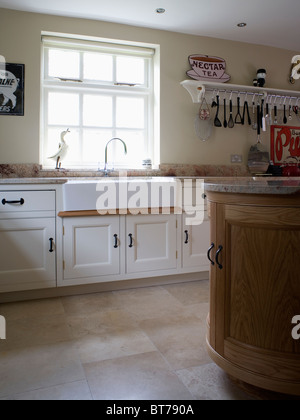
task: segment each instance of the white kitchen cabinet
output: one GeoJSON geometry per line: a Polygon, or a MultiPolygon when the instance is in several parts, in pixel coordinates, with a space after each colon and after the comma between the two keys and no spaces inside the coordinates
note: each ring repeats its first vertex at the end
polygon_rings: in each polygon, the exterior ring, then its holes
{"type": "Polygon", "coordinates": [[[210,225],[209,221],[205,218],[202,224],[196,225],[191,225],[187,224],[187,219],[190,220],[189,216],[184,213],[183,218],[182,255],[182,266],[187,269],[191,268],[195,268],[199,271],[209,271],[209,266],[207,256],[207,251],[209,247],[210,233],[210,225]]]}
{"type": "Polygon", "coordinates": [[[0,292],[7,292],[29,290],[47,288],[56,286],[56,232],[55,209],[55,191],[0,191],[0,292]]]}
{"type": "Polygon", "coordinates": [[[175,215],[144,215],[132,216],[128,215],[126,219],[127,251],[126,259],[127,267],[127,273],[140,273],[145,272],[150,273],[156,271],[158,275],[162,275],[161,271],[175,269],[177,268],[177,219],[175,215]]]}
{"type": "Polygon", "coordinates": [[[118,275],[120,272],[120,216],[100,216],[98,217],[77,217],[65,218],[63,224],[63,232],[64,272],[63,276],[64,280],[72,279],[98,277],[110,275],[118,275]]]}

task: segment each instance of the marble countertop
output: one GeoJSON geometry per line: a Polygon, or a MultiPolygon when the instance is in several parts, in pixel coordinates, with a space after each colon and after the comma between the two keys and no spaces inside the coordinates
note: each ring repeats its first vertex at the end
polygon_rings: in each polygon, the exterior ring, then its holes
{"type": "Polygon", "coordinates": [[[205,180],[205,190],[208,192],[216,192],[227,193],[246,194],[273,195],[285,195],[300,194],[300,178],[277,178],[273,177],[267,178],[253,178],[243,178],[211,179],[205,180]]]}

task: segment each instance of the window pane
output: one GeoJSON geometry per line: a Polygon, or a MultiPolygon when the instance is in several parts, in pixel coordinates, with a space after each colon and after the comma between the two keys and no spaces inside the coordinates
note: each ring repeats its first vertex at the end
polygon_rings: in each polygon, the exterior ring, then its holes
{"type": "Polygon", "coordinates": [[[62,125],[66,127],[79,124],[79,94],[64,93],[52,92],[49,93],[48,110],[48,123],[52,125],[62,125]]]}
{"type": "Polygon", "coordinates": [[[145,60],[141,58],[120,56],[117,59],[117,82],[120,83],[145,84],[145,60]]]}
{"type": "Polygon", "coordinates": [[[145,141],[143,132],[131,131],[125,130],[127,131],[117,130],[117,136],[121,138],[126,143],[127,147],[127,157],[124,156],[124,149],[121,144],[116,151],[116,161],[125,161],[129,167],[142,166],[142,160],[147,157],[144,149],[145,141]]]}
{"type": "Polygon", "coordinates": [[[75,79],[80,79],[80,56],[79,52],[73,51],[62,50],[50,49],[49,52],[49,68],[48,73],[50,77],[57,77],[75,79]]]}
{"type": "Polygon", "coordinates": [[[84,53],[84,79],[99,81],[113,81],[113,57],[109,55],[105,55],[97,53],[84,53]]]}
{"type": "Polygon", "coordinates": [[[145,124],[145,112],[144,110],[145,106],[143,98],[139,98],[119,97],[117,100],[117,109],[116,113],[117,127],[122,128],[134,128],[143,129],[145,124]]]}
{"type": "MultiPolygon", "coordinates": [[[[89,130],[83,130],[83,160],[86,162],[92,162],[99,163],[102,169],[104,168],[105,156],[105,147],[107,143],[113,136],[112,131],[110,130],[89,130]]],[[[108,158],[112,158],[112,154],[110,153],[108,158]]]]}
{"type": "Polygon", "coordinates": [[[108,96],[92,95],[84,95],[83,120],[84,126],[103,127],[110,127],[113,125],[112,106],[112,98],[108,96]]]}

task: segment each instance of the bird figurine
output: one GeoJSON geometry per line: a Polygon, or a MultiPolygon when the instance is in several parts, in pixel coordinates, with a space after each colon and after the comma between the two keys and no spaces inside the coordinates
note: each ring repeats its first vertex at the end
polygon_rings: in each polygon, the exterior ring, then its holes
{"type": "Polygon", "coordinates": [[[67,144],[65,140],[65,136],[71,131],[68,128],[67,130],[62,132],[61,135],[61,140],[59,144],[59,148],[57,152],[52,156],[47,159],[51,159],[56,160],[56,169],[61,169],[61,160],[66,154],[69,146],[67,144]]]}

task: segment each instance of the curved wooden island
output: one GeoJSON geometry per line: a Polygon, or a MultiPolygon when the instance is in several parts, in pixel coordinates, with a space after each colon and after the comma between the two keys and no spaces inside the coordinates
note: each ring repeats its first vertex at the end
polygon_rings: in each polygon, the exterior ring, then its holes
{"type": "Polygon", "coordinates": [[[211,247],[208,255],[212,262],[210,278],[211,283],[210,314],[208,318],[208,328],[207,343],[209,353],[214,362],[236,379],[261,388],[287,394],[300,395],[300,339],[293,338],[292,332],[297,326],[292,323],[293,318],[300,315],[300,180],[284,179],[279,180],[265,179],[256,181],[251,179],[242,179],[213,181],[206,183],[206,191],[209,203],[209,210],[211,221],[211,247]]]}

